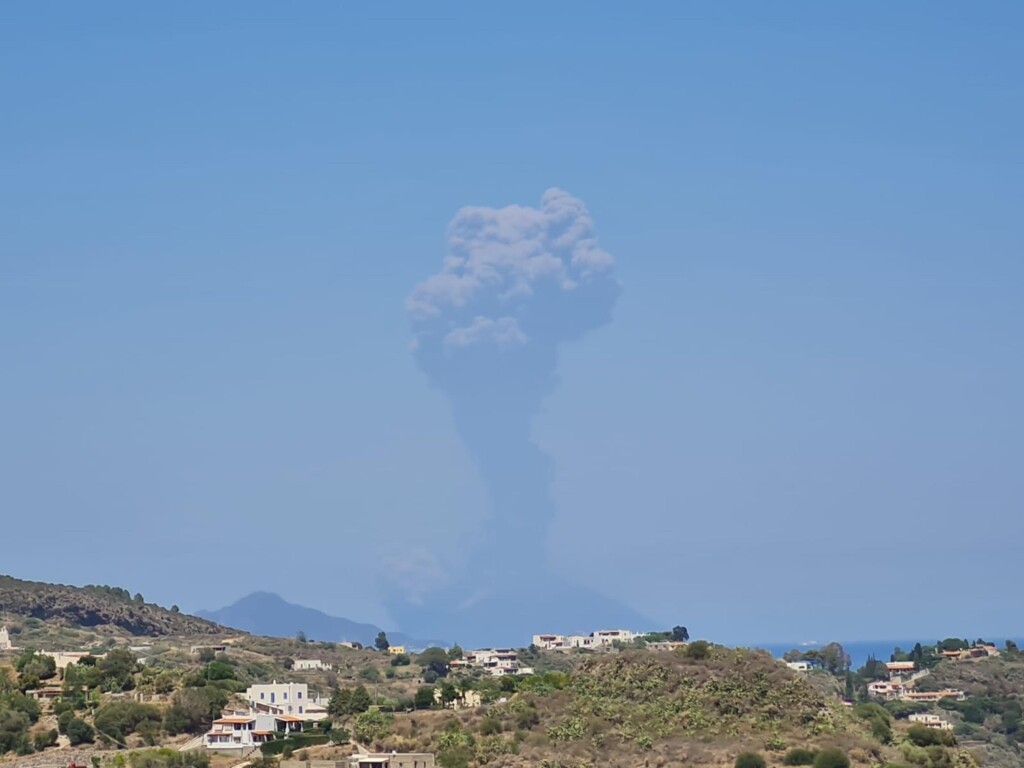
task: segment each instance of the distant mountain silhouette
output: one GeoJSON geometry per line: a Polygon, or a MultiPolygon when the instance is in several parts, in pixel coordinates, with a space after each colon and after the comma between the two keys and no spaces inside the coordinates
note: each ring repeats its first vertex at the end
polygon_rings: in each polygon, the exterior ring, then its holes
{"type": "MultiPolygon", "coordinates": [[[[291,603],[274,593],[259,591],[242,598],[230,605],[216,610],[199,610],[196,615],[211,621],[255,634],[274,637],[294,637],[301,631],[308,639],[327,642],[352,641],[371,646],[381,628],[372,624],[356,622],[345,618],[331,616],[319,610],[291,603]]],[[[421,648],[443,642],[419,640],[400,633],[389,633],[388,638],[392,644],[421,648]]]]}

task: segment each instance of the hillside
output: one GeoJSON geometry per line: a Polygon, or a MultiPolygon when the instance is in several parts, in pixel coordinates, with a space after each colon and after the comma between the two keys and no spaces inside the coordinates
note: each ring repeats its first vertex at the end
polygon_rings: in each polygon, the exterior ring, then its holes
{"type": "Polygon", "coordinates": [[[750,750],[764,753],[770,764],[782,764],[785,751],[793,747],[814,748],[838,747],[857,764],[883,764],[892,753],[869,736],[866,726],[836,699],[824,695],[800,676],[761,652],[714,648],[708,658],[693,659],[677,652],[629,652],[575,656],[579,663],[569,673],[551,673],[515,681],[518,690],[481,709],[400,714],[384,723],[370,712],[364,723],[359,715],[351,725],[354,734],[367,736],[376,750],[435,751],[454,764],[485,765],[500,768],[541,765],[551,768],[586,766],[731,766],[738,753],[750,750]]]}
{"type": "Polygon", "coordinates": [[[967,699],[961,702],[945,701],[931,710],[955,722],[955,731],[960,742],[970,748],[982,765],[1005,768],[1024,765],[1024,657],[1024,653],[1004,651],[1000,656],[973,660],[955,661],[941,661],[919,685],[920,690],[959,689],[967,693],[967,699]]]}
{"type": "Polygon", "coordinates": [[[11,624],[13,630],[28,636],[51,633],[58,628],[81,629],[137,637],[188,635],[218,635],[227,631],[224,627],[207,620],[134,599],[124,590],[106,587],[77,587],[20,580],[9,576],[0,576],[0,624],[11,624]]]}

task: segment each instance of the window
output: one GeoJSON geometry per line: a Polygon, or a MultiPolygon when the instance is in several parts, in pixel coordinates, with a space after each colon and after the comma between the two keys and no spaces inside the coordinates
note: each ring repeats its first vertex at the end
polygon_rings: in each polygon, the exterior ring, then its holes
{"type": "Polygon", "coordinates": [[[275,703],[276,697],[274,692],[271,692],[270,697],[270,699],[271,703],[275,703]]]}
{"type": "Polygon", "coordinates": [[[264,700],[265,694],[264,692],[261,692],[259,696],[260,700],[264,700]]]}
{"type": "Polygon", "coordinates": [[[301,706],[299,706],[298,709],[299,714],[302,714],[303,712],[303,707],[301,706]]]}
{"type": "Polygon", "coordinates": [[[300,699],[302,698],[302,693],[303,692],[299,691],[297,693],[297,698],[300,699]]]}
{"type": "Polygon", "coordinates": [[[283,694],[283,699],[286,700],[288,699],[288,693],[286,690],[283,694]]]}

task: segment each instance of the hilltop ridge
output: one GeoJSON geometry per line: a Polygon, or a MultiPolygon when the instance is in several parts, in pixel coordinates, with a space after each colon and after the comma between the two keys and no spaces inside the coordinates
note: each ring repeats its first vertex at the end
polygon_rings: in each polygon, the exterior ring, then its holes
{"type": "Polygon", "coordinates": [[[20,624],[32,620],[46,623],[51,626],[91,629],[105,629],[130,636],[143,637],[181,635],[213,635],[222,634],[230,630],[214,622],[149,603],[121,588],[92,585],[82,587],[21,580],[7,575],[0,575],[0,623],[20,624]]]}

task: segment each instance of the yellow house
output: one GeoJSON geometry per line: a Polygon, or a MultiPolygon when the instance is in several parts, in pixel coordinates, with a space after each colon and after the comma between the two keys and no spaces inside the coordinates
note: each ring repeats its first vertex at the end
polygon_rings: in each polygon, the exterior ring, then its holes
{"type": "Polygon", "coordinates": [[[393,645],[388,647],[388,653],[392,655],[404,654],[406,651],[405,646],[401,645],[393,645]]]}

